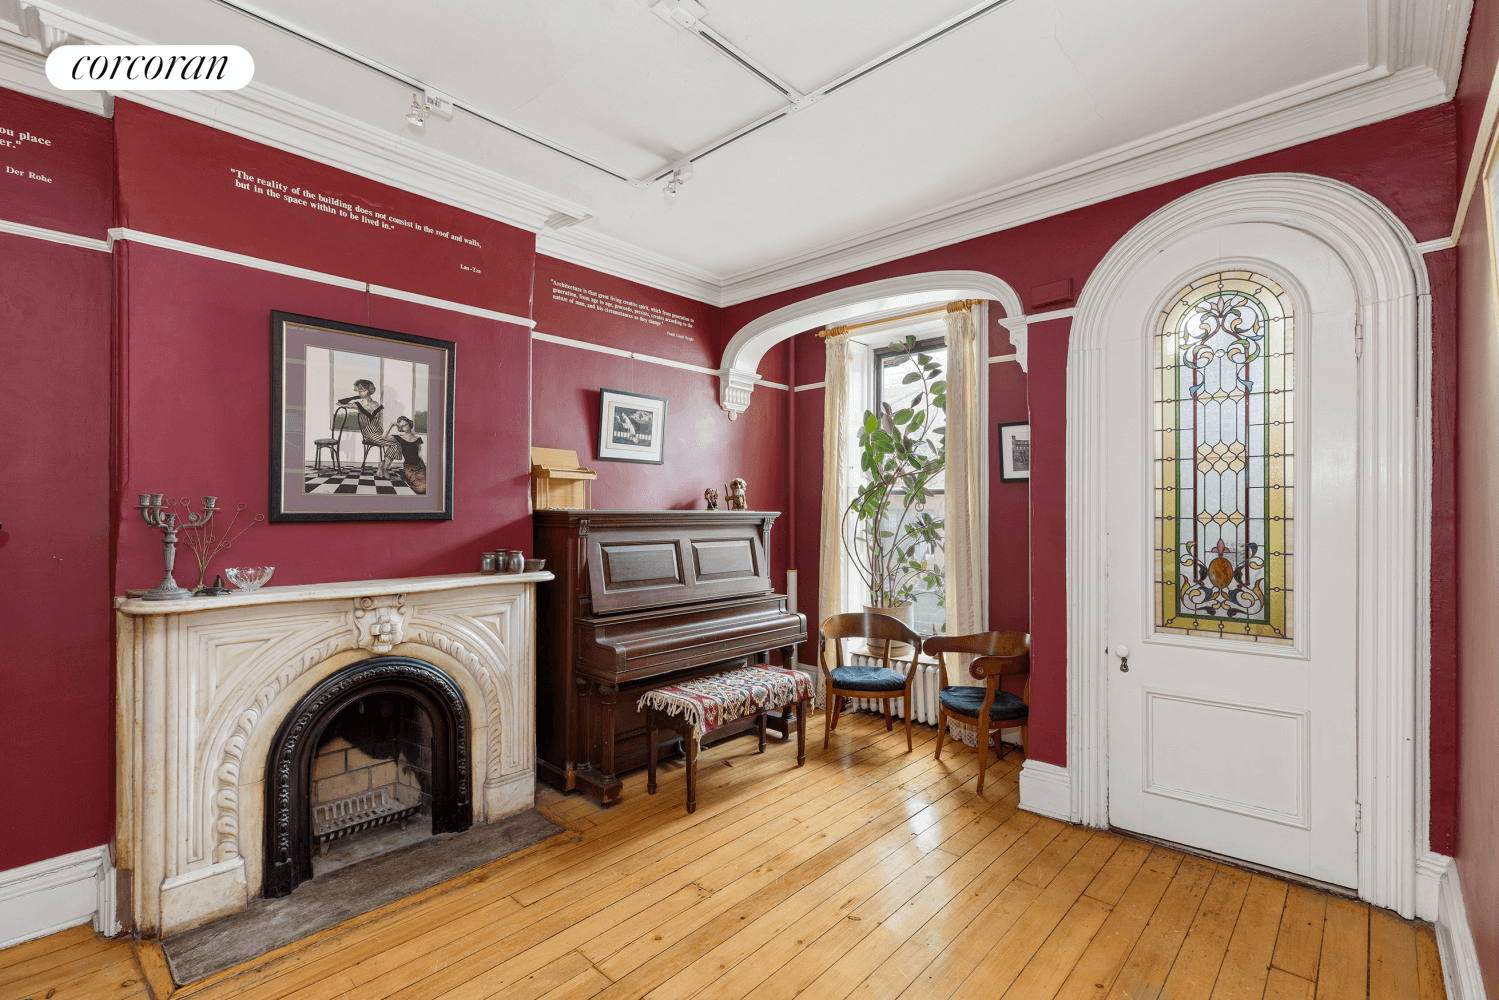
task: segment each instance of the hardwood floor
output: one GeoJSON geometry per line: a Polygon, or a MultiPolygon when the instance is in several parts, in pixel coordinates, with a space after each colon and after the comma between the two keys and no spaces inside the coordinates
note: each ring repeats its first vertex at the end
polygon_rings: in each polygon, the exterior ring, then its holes
{"type": "MultiPolygon", "coordinates": [[[[762,757],[748,739],[710,749],[700,760],[698,812],[685,814],[682,765],[664,766],[658,795],[645,795],[643,773],[627,777],[624,801],[610,809],[545,789],[538,804],[575,831],[245,965],[175,991],[174,997],[310,1000],[592,998],[607,1000],[767,997],[860,998],[1097,998],[1101,1000],[1443,998],[1436,946],[1429,930],[1367,906],[1103,832],[1080,829],[1017,810],[1017,760],[990,766],[983,796],[975,795],[976,758],[970,750],[932,760],[934,729],[922,727],[915,753],[907,754],[902,728],[888,734],[874,715],[844,717],[827,753],[810,737],[806,767],[794,768],[794,748],[773,744],[762,757]]],[[[86,927],[0,951],[0,1000],[148,996],[147,974],[164,999],[160,951],[99,939],[86,927]]]]}

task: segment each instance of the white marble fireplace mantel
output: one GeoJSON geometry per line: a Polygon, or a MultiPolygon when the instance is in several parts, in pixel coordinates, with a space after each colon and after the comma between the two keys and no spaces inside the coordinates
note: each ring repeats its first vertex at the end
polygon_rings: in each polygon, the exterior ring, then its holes
{"type": "Polygon", "coordinates": [[[272,738],[282,721],[316,685],[350,664],[381,654],[408,656],[433,664],[456,682],[469,708],[473,822],[489,823],[534,805],[535,584],[554,578],[545,572],[511,575],[470,574],[263,588],[222,597],[160,602],[118,598],[116,863],[122,886],[122,917],[144,936],[170,935],[245,908],[261,892],[264,830],[264,772],[272,738]]]}

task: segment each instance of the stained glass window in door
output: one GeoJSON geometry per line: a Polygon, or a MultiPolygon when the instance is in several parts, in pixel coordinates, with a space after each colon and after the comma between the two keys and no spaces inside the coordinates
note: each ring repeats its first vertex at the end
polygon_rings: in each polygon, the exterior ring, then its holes
{"type": "Polygon", "coordinates": [[[1276,282],[1252,271],[1223,271],[1205,275],[1178,290],[1162,312],[1154,337],[1155,632],[1289,645],[1293,640],[1293,430],[1294,339],[1292,302],[1276,282]]]}

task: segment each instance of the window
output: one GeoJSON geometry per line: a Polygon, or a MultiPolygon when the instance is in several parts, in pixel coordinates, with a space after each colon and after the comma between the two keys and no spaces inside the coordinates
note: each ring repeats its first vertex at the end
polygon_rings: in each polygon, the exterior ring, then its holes
{"type": "MultiPolygon", "coordinates": [[[[891,413],[896,413],[908,406],[923,384],[919,381],[906,382],[906,378],[917,371],[916,356],[924,355],[939,364],[945,376],[948,366],[948,352],[944,339],[936,338],[917,342],[915,351],[897,352],[885,346],[873,352],[873,410],[880,414],[888,404],[891,413]]],[[[915,594],[913,618],[917,631],[927,635],[945,631],[945,588],[940,583],[935,589],[915,594]]],[[[932,483],[934,497],[924,509],[939,521],[945,518],[944,476],[939,474],[932,483]]],[[[915,552],[915,558],[928,560],[941,578],[945,567],[944,551],[939,545],[915,552]]],[[[903,509],[892,509],[887,518],[886,529],[894,534],[899,531],[903,509]]]]}
{"type": "Polygon", "coordinates": [[[1163,309],[1154,338],[1155,516],[1155,632],[1281,644],[1293,642],[1292,586],[1294,332],[1292,303],[1283,289],[1271,279],[1248,270],[1210,273],[1181,288],[1163,309]]]}

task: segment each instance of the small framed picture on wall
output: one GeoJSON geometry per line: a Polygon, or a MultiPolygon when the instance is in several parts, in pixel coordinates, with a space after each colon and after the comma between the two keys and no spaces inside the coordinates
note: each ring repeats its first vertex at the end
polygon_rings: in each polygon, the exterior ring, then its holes
{"type": "Polygon", "coordinates": [[[456,343],[277,311],[272,313],[272,391],[269,520],[275,522],[451,520],[453,516],[453,434],[456,343]]]}
{"type": "Polygon", "coordinates": [[[1007,423],[998,425],[999,448],[1001,464],[1001,481],[1006,482],[1028,481],[1030,477],[1030,428],[1028,423],[1007,423]]]}
{"type": "Polygon", "coordinates": [[[664,398],[613,389],[600,389],[600,422],[597,453],[598,460],[663,464],[668,401],[664,398]]]}

